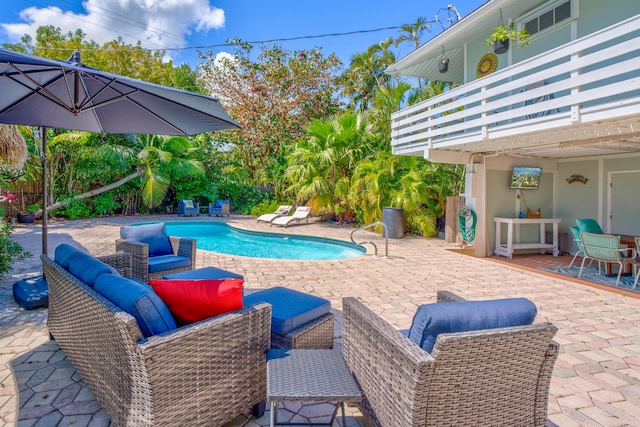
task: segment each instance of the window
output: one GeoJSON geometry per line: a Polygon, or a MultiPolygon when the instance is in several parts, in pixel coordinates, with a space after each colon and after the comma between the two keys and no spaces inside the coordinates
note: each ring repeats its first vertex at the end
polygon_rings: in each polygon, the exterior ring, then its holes
{"type": "Polygon", "coordinates": [[[551,6],[547,6],[547,8],[535,10],[533,14],[526,17],[522,20],[524,28],[528,31],[531,36],[548,29],[565,21],[572,17],[572,0],[567,1],[553,2],[551,6]]]}

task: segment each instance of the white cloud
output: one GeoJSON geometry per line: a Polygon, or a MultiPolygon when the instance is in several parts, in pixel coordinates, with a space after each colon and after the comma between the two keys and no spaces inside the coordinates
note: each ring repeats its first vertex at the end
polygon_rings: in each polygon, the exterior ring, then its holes
{"type": "Polygon", "coordinates": [[[4,23],[0,24],[12,42],[17,42],[25,33],[34,36],[38,27],[52,24],[61,29],[63,33],[74,32],[79,28],[86,34],[85,39],[95,41],[101,44],[121,37],[126,44],[136,44],[139,40],[143,47],[150,49],[163,49],[184,47],[188,45],[187,39],[194,33],[201,33],[203,37],[207,31],[224,27],[225,21],[224,10],[210,6],[209,0],[85,0],[83,3],[84,13],[76,14],[53,6],[41,8],[29,7],[21,12],[20,17],[23,22],[17,23],[4,23]]]}

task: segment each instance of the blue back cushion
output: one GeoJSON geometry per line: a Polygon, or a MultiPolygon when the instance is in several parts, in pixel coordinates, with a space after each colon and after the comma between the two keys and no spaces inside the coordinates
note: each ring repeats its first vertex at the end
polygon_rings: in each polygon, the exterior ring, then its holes
{"type": "Polygon", "coordinates": [[[103,275],[96,280],[94,289],[124,311],[130,314],[135,318],[144,337],[147,337],[176,329],[176,323],[165,303],[155,294],[151,287],[126,278],[103,275]]]}
{"type": "Polygon", "coordinates": [[[438,303],[421,305],[415,315],[408,335],[411,340],[430,354],[434,346],[438,335],[442,333],[450,333],[526,325],[532,324],[537,314],[537,309],[534,303],[525,298],[504,299],[483,301],[473,301],[438,303]]]}
{"type": "Polygon", "coordinates": [[[595,219],[587,218],[581,219],[576,219],[576,223],[580,231],[585,232],[599,234],[604,234],[603,231],[598,223],[595,219]]]}
{"type": "Polygon", "coordinates": [[[56,248],[54,260],[73,275],[92,288],[96,279],[102,274],[119,275],[119,272],[114,268],[85,252],[66,244],[62,244],[56,248]]]}
{"type": "Polygon", "coordinates": [[[55,252],[54,261],[59,264],[64,268],[68,270],[70,260],[72,256],[79,251],[79,250],[67,244],[61,244],[55,248],[55,252]]]}
{"type": "Polygon", "coordinates": [[[149,257],[167,255],[173,255],[173,250],[169,238],[166,232],[166,228],[164,223],[154,223],[152,224],[146,224],[142,225],[121,227],[120,234],[122,239],[139,243],[143,243],[149,246],[149,257]]]}
{"type": "Polygon", "coordinates": [[[330,301],[319,297],[282,287],[274,287],[266,290],[247,295],[243,297],[243,304],[246,306],[262,302],[270,303],[272,306],[272,332],[283,335],[297,328],[330,312],[331,306],[330,301]]]}

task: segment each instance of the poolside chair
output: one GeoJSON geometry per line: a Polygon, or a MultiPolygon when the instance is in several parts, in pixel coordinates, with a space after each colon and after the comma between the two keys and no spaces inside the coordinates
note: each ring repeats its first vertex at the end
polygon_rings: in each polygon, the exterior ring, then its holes
{"type": "Polygon", "coordinates": [[[120,230],[120,239],[116,239],[116,253],[125,252],[132,255],[132,276],[146,283],[151,279],[161,279],[165,275],[190,270],[195,267],[196,248],[194,239],[171,236],[167,235],[165,223],[153,223],[134,226],[123,226],[120,230]]]}
{"type": "Polygon", "coordinates": [[[210,203],[209,206],[208,215],[211,216],[215,215],[216,216],[230,216],[230,200],[218,200],[214,203],[210,203]]]}
{"type": "Polygon", "coordinates": [[[625,266],[631,263],[637,278],[637,264],[635,248],[631,249],[627,247],[620,247],[620,240],[619,236],[608,234],[604,234],[581,232],[580,237],[584,252],[584,256],[578,276],[579,279],[582,274],[585,261],[591,259],[601,262],[608,263],[615,263],[619,265],[619,269],[615,286],[619,285],[620,278],[625,266]],[[624,256],[631,250],[632,256],[624,256]]]}
{"type": "Polygon", "coordinates": [[[441,331],[434,339],[425,340],[434,346],[429,352],[381,318],[357,299],[352,297],[343,298],[343,357],[359,384],[363,393],[362,412],[371,426],[498,426],[527,426],[546,427],[549,392],[553,368],[558,355],[559,345],[552,340],[558,328],[548,322],[456,332],[462,326],[485,321],[489,316],[496,320],[511,311],[511,301],[488,301],[482,317],[476,315],[481,311],[462,309],[467,303],[460,297],[450,292],[439,291],[430,323],[426,320],[421,324],[441,331]],[[491,307],[498,303],[503,309],[499,312],[491,307]]]}
{"type": "Polygon", "coordinates": [[[257,218],[257,222],[267,222],[271,223],[275,219],[282,216],[289,215],[290,211],[291,211],[292,207],[291,205],[280,205],[275,212],[268,214],[263,214],[257,218]]]}
{"type": "Polygon", "coordinates": [[[296,210],[293,215],[289,216],[281,216],[271,221],[271,226],[275,225],[279,225],[285,227],[287,227],[290,223],[294,221],[298,224],[303,219],[309,222],[310,208],[305,206],[301,206],[296,208],[296,210]]]}
{"type": "Polygon", "coordinates": [[[199,216],[199,204],[189,199],[179,200],[178,207],[178,216],[199,216]]]}
{"type": "MultiPolygon", "coordinates": [[[[584,257],[584,253],[581,240],[580,239],[580,229],[577,227],[572,226],[570,227],[569,227],[574,239],[574,243],[576,244],[578,250],[577,251],[574,255],[570,264],[569,265],[571,268],[575,261],[578,256],[584,257]]],[[[590,266],[593,260],[590,260],[589,266],[590,266]]],[[[599,263],[599,269],[600,267],[600,261],[599,263]]]]}

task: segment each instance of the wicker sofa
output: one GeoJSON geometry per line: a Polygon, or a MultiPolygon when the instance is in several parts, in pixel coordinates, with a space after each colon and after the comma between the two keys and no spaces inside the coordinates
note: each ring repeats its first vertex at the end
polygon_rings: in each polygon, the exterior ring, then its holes
{"type": "MultiPolygon", "coordinates": [[[[136,318],[121,309],[46,255],[41,255],[45,275],[49,286],[49,304],[48,325],[51,336],[56,340],[86,384],[111,418],[114,426],[202,426],[223,425],[251,406],[263,411],[266,392],[266,351],[269,347],[270,335],[271,307],[267,304],[257,304],[144,339],[136,318]]],[[[131,255],[126,252],[99,259],[117,268],[123,276],[131,273],[131,255]]]]}
{"type": "MultiPolygon", "coordinates": [[[[558,345],[551,340],[558,329],[548,322],[524,326],[445,334],[440,334],[431,353],[425,351],[354,298],[343,298],[343,356],[363,391],[363,412],[372,425],[393,427],[398,426],[454,426],[489,425],[546,426],[549,388],[553,367],[558,355],[558,345]]],[[[465,301],[454,293],[439,291],[438,302],[465,301]]]]}

